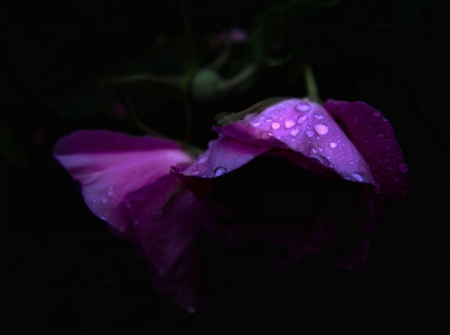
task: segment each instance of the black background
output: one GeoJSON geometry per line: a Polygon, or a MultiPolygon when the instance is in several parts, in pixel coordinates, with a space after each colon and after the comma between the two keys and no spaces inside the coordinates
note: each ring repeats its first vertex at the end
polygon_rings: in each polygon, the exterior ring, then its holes
{"type": "MultiPolygon", "coordinates": [[[[214,115],[225,110],[239,111],[262,99],[272,96],[302,96],[306,94],[300,69],[306,59],[314,69],[322,99],[362,100],[381,110],[392,123],[410,168],[410,192],[406,200],[392,205],[385,221],[370,237],[372,243],[368,261],[364,268],[353,272],[334,271],[314,268],[312,261],[283,273],[272,273],[260,264],[243,270],[242,278],[213,284],[216,300],[211,311],[190,315],[151,291],[146,267],[134,254],[130,245],[112,236],[103,223],[89,212],[67,174],[51,156],[51,147],[58,138],[77,129],[109,129],[139,134],[139,130],[126,121],[109,117],[107,113],[116,99],[114,95],[98,88],[99,81],[108,74],[124,74],[144,71],[160,74],[182,73],[182,52],[180,46],[182,27],[178,1],[165,1],[155,4],[139,1],[76,1],[64,2],[18,2],[13,10],[7,35],[9,62],[3,68],[2,147],[1,168],[2,209],[3,247],[7,262],[2,272],[7,281],[3,287],[9,299],[4,300],[13,317],[6,319],[16,328],[74,330],[116,330],[127,333],[194,330],[199,326],[233,326],[241,322],[261,326],[295,324],[298,330],[330,323],[343,323],[351,326],[371,322],[387,326],[389,320],[402,327],[418,323],[432,328],[444,320],[446,310],[440,306],[445,290],[446,248],[448,168],[445,164],[449,146],[449,125],[446,97],[445,58],[441,51],[445,43],[445,20],[448,15],[443,1],[335,1],[336,5],[298,13],[298,21],[275,9],[269,22],[282,28],[268,32],[284,42],[270,55],[282,58],[292,51],[293,58],[283,66],[265,70],[257,82],[241,97],[223,100],[209,107],[193,105],[196,117],[195,145],[204,146],[213,135],[210,129],[214,115]]],[[[191,1],[187,9],[199,50],[206,50],[206,35],[236,24],[252,32],[261,28],[260,18],[272,1],[191,1]]],[[[151,93],[142,103],[150,106],[143,118],[171,136],[180,136],[182,126],[173,126],[172,121],[182,115],[182,105],[168,101],[154,102],[151,93]]],[[[240,45],[236,55],[245,61],[256,54],[240,45]]],[[[212,52],[205,51],[199,55],[201,64],[212,57],[212,52]]],[[[228,262],[239,264],[238,256],[228,256],[228,262]]],[[[205,245],[222,254],[221,247],[205,245]]],[[[207,260],[214,266],[214,256],[207,260]]]]}

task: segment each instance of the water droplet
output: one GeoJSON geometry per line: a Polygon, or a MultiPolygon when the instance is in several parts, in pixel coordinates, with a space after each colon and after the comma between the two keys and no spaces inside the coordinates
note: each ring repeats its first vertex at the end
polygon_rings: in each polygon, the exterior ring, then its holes
{"type": "Polygon", "coordinates": [[[102,216],[99,216],[100,219],[104,221],[106,221],[106,217],[102,216]]]}
{"type": "Polygon", "coordinates": [[[336,148],[337,147],[337,143],[335,142],[331,142],[330,145],[331,148],[336,148]]]}
{"type": "Polygon", "coordinates": [[[349,165],[353,165],[355,162],[353,161],[348,162],[351,164],[349,165]]]}
{"type": "Polygon", "coordinates": [[[313,131],[309,130],[306,130],[305,133],[307,137],[311,138],[313,135],[313,131]]]}
{"type": "Polygon", "coordinates": [[[271,126],[272,128],[272,129],[276,130],[276,129],[280,128],[280,123],[276,122],[273,122],[271,126]]]}
{"type": "Polygon", "coordinates": [[[378,112],[374,112],[373,115],[376,116],[376,117],[381,115],[381,113],[377,111],[378,112]]]}
{"type": "Polygon", "coordinates": [[[407,173],[408,171],[408,167],[406,163],[404,162],[400,162],[398,165],[399,170],[404,173],[407,173]]]}
{"type": "Polygon", "coordinates": [[[107,192],[108,196],[112,197],[113,195],[113,191],[110,190],[107,192]]]}
{"type": "Polygon", "coordinates": [[[299,131],[298,129],[293,129],[290,131],[290,135],[294,137],[298,135],[299,131]]]}
{"type": "Polygon", "coordinates": [[[310,158],[314,159],[318,161],[323,165],[328,166],[330,166],[330,162],[324,157],[320,155],[310,155],[310,158]]]}
{"type": "Polygon", "coordinates": [[[101,202],[104,204],[108,201],[107,200],[106,198],[102,198],[101,202]]]}
{"type": "Polygon", "coordinates": [[[304,102],[299,102],[301,103],[296,104],[294,108],[299,112],[306,112],[310,110],[311,108],[311,106],[309,104],[304,102]]]}
{"type": "Polygon", "coordinates": [[[198,160],[198,163],[203,163],[207,161],[207,156],[205,155],[201,156],[200,156],[198,160]]]}
{"type": "Polygon", "coordinates": [[[319,151],[322,152],[323,150],[323,148],[319,146],[319,151]]]}
{"type": "Polygon", "coordinates": [[[313,154],[316,154],[317,152],[318,151],[314,148],[311,149],[313,150],[311,150],[313,154]]]}
{"type": "Polygon", "coordinates": [[[380,138],[385,136],[385,134],[383,133],[379,133],[378,132],[377,137],[381,137],[380,138]]]}
{"type": "Polygon", "coordinates": [[[359,182],[363,182],[364,180],[364,179],[363,175],[359,172],[354,172],[352,175],[352,176],[355,180],[359,182]]]}
{"type": "Polygon", "coordinates": [[[217,167],[214,171],[214,175],[217,176],[215,177],[220,176],[226,173],[226,168],[222,166],[217,167]]]}
{"type": "Polygon", "coordinates": [[[317,123],[314,128],[318,134],[323,135],[327,133],[329,129],[327,125],[323,123],[317,123]]]}
{"type": "Polygon", "coordinates": [[[314,114],[314,118],[317,118],[315,119],[320,120],[324,118],[324,116],[320,113],[318,112],[314,114]]]}
{"type": "Polygon", "coordinates": [[[266,119],[266,122],[272,122],[272,119],[266,119]]]}
{"type": "Polygon", "coordinates": [[[304,123],[307,119],[308,118],[307,115],[303,115],[301,116],[297,119],[298,124],[299,123],[300,124],[304,123]]]}
{"type": "Polygon", "coordinates": [[[201,172],[198,170],[194,170],[190,172],[190,175],[197,176],[195,175],[200,175],[201,172]]]}
{"type": "Polygon", "coordinates": [[[293,127],[294,125],[295,127],[296,122],[292,120],[287,120],[285,123],[285,128],[287,128],[288,129],[293,127]]]}
{"type": "Polygon", "coordinates": [[[260,126],[260,122],[257,122],[253,123],[253,126],[257,127],[260,126]]]}

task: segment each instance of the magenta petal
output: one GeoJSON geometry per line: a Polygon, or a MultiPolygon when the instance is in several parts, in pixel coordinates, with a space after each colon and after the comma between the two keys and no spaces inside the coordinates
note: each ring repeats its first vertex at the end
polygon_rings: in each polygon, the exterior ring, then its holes
{"type": "Polygon", "coordinates": [[[106,221],[114,228],[123,233],[131,228],[131,224],[123,200],[126,194],[154,182],[162,176],[169,173],[170,166],[182,163],[189,163],[192,159],[176,143],[148,136],[139,137],[103,130],[92,131],[81,130],[72,133],[58,140],[53,149],[54,156],[68,171],[73,178],[81,183],[84,200],[91,211],[100,218],[106,221]]]}
{"type": "Polygon", "coordinates": [[[150,266],[152,283],[155,290],[161,294],[168,295],[172,301],[189,312],[193,312],[206,307],[206,299],[200,285],[200,275],[199,252],[195,244],[195,240],[201,228],[200,219],[206,219],[205,210],[192,194],[183,187],[171,174],[162,177],[157,181],[134,192],[127,195],[125,199],[133,225],[135,234],[134,242],[138,252],[150,266]]]}
{"type": "MultiPolygon", "coordinates": [[[[373,177],[368,164],[355,146],[342,129],[333,118],[321,105],[305,99],[297,99],[293,98],[281,101],[267,108],[259,114],[249,114],[242,120],[231,123],[223,127],[214,127],[215,130],[225,135],[256,145],[263,145],[269,147],[278,147],[291,150],[301,154],[309,160],[340,175],[342,178],[356,182],[362,182],[377,185],[373,177]]],[[[312,164],[303,164],[301,160],[296,160],[300,165],[314,173],[317,172],[312,164]]]]}
{"type": "Polygon", "coordinates": [[[214,140],[209,143],[209,149],[204,153],[190,166],[182,171],[181,174],[185,176],[190,176],[206,178],[214,178],[230,172],[244,165],[256,157],[270,149],[270,147],[259,146],[255,144],[243,142],[228,136],[221,136],[216,140],[214,140]]]}
{"type": "Polygon", "coordinates": [[[401,199],[406,196],[408,187],[407,173],[408,169],[404,159],[402,151],[394,133],[392,126],[383,116],[378,110],[361,101],[351,102],[327,100],[323,106],[341,123],[350,138],[369,165],[376,180],[385,193],[394,199],[401,199]]]}

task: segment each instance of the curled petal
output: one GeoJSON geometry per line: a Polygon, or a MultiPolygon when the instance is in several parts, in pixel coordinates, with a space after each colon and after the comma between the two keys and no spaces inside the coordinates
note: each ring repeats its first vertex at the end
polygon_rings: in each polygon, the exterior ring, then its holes
{"type": "Polygon", "coordinates": [[[207,304],[206,297],[200,286],[200,263],[199,251],[196,245],[196,239],[201,227],[200,219],[206,219],[205,208],[199,203],[191,193],[184,188],[177,179],[168,173],[152,184],[144,187],[127,195],[124,200],[127,206],[134,230],[133,242],[138,252],[150,267],[153,287],[160,294],[168,295],[172,301],[189,312],[192,312],[206,308],[207,304]]]}
{"type": "Polygon", "coordinates": [[[401,199],[406,196],[408,187],[407,173],[408,169],[404,159],[402,151],[394,133],[392,126],[383,116],[378,110],[361,101],[351,102],[327,100],[324,105],[325,109],[339,121],[349,137],[369,165],[375,179],[380,186],[384,193],[394,199],[401,199]]]}
{"type": "Polygon", "coordinates": [[[108,222],[114,229],[124,234],[132,228],[131,223],[123,199],[128,193],[154,182],[164,175],[168,173],[170,166],[177,164],[190,163],[192,159],[176,143],[148,136],[139,137],[103,130],[92,131],[86,130],[81,130],[72,133],[58,140],[53,149],[54,156],[70,174],[72,178],[80,182],[84,199],[90,210],[98,217],[108,222]]]}

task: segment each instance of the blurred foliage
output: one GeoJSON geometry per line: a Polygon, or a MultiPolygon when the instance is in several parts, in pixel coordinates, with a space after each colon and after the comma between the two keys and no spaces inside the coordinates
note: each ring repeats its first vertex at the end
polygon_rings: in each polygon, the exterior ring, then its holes
{"type": "MultiPolygon", "coordinates": [[[[224,110],[239,111],[261,100],[274,96],[302,96],[306,94],[302,70],[306,62],[312,64],[322,99],[363,100],[383,111],[401,133],[409,136],[428,135],[442,143],[449,144],[449,120],[444,108],[445,87],[436,81],[446,61],[440,50],[442,42],[438,36],[445,28],[446,17],[442,1],[435,0],[387,1],[361,0],[303,0],[229,1],[210,3],[206,1],[186,2],[185,12],[180,11],[180,1],[164,1],[158,10],[147,11],[140,1],[96,1],[74,0],[65,5],[51,3],[52,12],[47,11],[45,5],[32,2],[25,4],[12,21],[10,54],[11,58],[11,83],[14,96],[20,97],[12,115],[5,118],[9,125],[2,123],[2,154],[23,167],[22,159],[11,159],[10,143],[23,143],[27,135],[14,133],[27,118],[37,125],[42,122],[28,103],[39,103],[38,111],[45,110],[45,118],[51,117],[57,125],[58,120],[89,120],[108,117],[108,112],[117,100],[114,89],[99,85],[105,77],[112,75],[124,76],[141,73],[151,73],[155,75],[183,75],[186,54],[193,50],[183,50],[184,19],[190,18],[196,49],[197,62],[203,67],[221,52],[207,44],[207,37],[235,24],[247,30],[250,36],[247,44],[233,47],[232,57],[223,72],[224,77],[232,77],[249,62],[259,62],[266,65],[260,76],[241,90],[242,94],[208,107],[193,105],[197,126],[197,141],[203,144],[211,135],[209,131],[214,115],[224,110]],[[22,106],[20,100],[29,102],[22,106]]],[[[170,136],[179,136],[183,131],[184,105],[169,95],[144,85],[128,85],[125,90],[143,121],[170,136]]]]}

